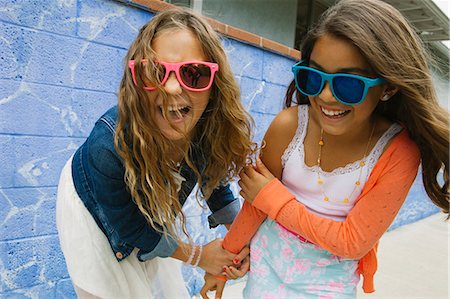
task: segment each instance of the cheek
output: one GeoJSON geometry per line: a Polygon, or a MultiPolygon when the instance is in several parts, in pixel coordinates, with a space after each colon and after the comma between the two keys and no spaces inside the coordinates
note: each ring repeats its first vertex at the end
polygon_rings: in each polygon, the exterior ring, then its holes
{"type": "Polygon", "coordinates": [[[210,94],[211,93],[209,91],[203,92],[197,94],[190,98],[193,104],[195,110],[201,110],[202,113],[204,109],[205,109],[209,102],[210,94]]]}

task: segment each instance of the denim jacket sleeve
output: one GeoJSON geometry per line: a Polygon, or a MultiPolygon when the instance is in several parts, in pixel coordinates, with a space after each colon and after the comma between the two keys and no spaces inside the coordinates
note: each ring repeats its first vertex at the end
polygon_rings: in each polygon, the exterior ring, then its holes
{"type": "Polygon", "coordinates": [[[228,184],[224,186],[220,185],[218,188],[214,189],[207,203],[212,213],[208,218],[210,228],[216,227],[220,224],[231,224],[241,208],[240,201],[236,199],[230,189],[230,185],[228,184]]]}
{"type": "Polygon", "coordinates": [[[124,181],[124,168],[121,159],[115,149],[113,139],[114,130],[107,123],[100,121],[96,124],[96,128],[88,139],[86,146],[87,154],[87,159],[89,166],[89,176],[90,186],[93,195],[96,214],[104,228],[113,247],[118,246],[127,245],[140,249],[138,256],[139,260],[150,259],[157,256],[162,257],[167,257],[172,255],[178,245],[172,237],[163,237],[162,234],[151,227],[132,199],[124,181]]]}

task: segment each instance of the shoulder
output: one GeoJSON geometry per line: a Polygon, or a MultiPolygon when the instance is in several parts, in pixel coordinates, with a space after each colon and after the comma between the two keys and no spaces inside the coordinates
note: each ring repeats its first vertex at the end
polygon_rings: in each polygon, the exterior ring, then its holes
{"type": "Polygon", "coordinates": [[[271,138],[280,139],[287,139],[291,140],[295,134],[298,124],[298,108],[297,106],[291,107],[283,110],[279,113],[277,115],[273,120],[270,125],[267,131],[266,136],[267,137],[268,133],[271,138]]]}
{"type": "Polygon", "coordinates": [[[418,146],[410,137],[408,131],[404,128],[401,132],[396,135],[383,153],[376,164],[376,168],[379,168],[387,170],[392,169],[396,169],[401,171],[407,169],[415,169],[419,166],[420,162],[420,151],[418,146]]]}
{"type": "Polygon", "coordinates": [[[274,119],[270,125],[264,137],[264,146],[261,158],[268,168],[276,177],[280,178],[282,170],[281,162],[281,158],[284,152],[295,135],[298,124],[298,107],[290,107],[280,112],[274,119]]]}
{"type": "Polygon", "coordinates": [[[98,123],[99,124],[104,123],[110,130],[114,135],[115,130],[117,126],[118,118],[118,107],[116,106],[118,105],[114,106],[105,112],[99,119],[96,124],[96,127],[98,123]]]}
{"type": "Polygon", "coordinates": [[[405,158],[408,157],[413,158],[419,160],[420,158],[420,151],[418,145],[411,139],[409,134],[406,128],[403,129],[398,135],[393,138],[392,142],[386,151],[390,151],[397,156],[405,158]]]}
{"type": "Polygon", "coordinates": [[[114,137],[117,120],[117,106],[111,108],[98,119],[85,143],[86,150],[92,164],[101,169],[122,169],[122,161],[116,150],[114,142],[114,137]]]}

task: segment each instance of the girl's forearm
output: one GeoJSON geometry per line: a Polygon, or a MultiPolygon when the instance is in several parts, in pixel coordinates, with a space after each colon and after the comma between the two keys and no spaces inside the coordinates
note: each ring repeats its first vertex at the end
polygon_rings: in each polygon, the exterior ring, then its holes
{"type": "Polygon", "coordinates": [[[251,205],[247,202],[244,202],[240,212],[234,221],[224,239],[222,244],[223,248],[233,253],[238,253],[247,245],[258,229],[261,224],[265,219],[267,215],[251,205]]]}

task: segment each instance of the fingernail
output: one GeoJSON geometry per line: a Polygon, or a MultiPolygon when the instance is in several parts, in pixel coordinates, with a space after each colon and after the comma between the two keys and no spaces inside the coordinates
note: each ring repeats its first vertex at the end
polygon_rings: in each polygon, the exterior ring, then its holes
{"type": "Polygon", "coordinates": [[[227,266],[223,266],[223,270],[226,271],[227,270],[227,266]]]}
{"type": "Polygon", "coordinates": [[[238,264],[240,262],[239,259],[236,258],[232,261],[236,264],[238,264]]]}

